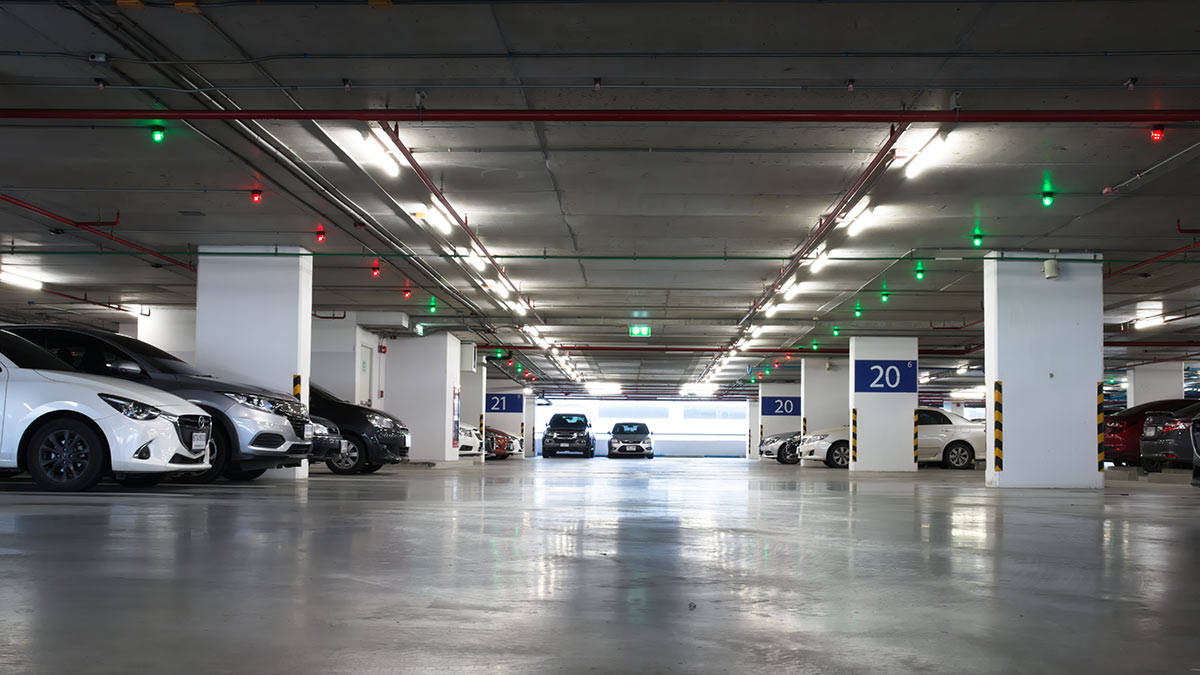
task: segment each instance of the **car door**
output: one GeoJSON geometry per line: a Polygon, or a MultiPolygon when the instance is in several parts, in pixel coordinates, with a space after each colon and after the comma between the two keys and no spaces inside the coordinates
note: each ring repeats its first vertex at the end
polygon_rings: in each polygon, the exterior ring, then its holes
{"type": "Polygon", "coordinates": [[[953,430],[953,425],[947,416],[936,410],[917,410],[918,457],[922,461],[935,461],[941,459],[941,452],[949,442],[949,438],[953,430]]]}

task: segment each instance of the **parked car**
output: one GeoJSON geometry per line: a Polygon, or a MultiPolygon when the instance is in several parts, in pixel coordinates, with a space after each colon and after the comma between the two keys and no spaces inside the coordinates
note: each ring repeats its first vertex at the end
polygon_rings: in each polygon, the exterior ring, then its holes
{"type": "Polygon", "coordinates": [[[399,463],[408,457],[412,434],[400,419],[381,411],[347,401],[316,385],[311,385],[310,390],[310,407],[312,414],[326,418],[335,423],[343,437],[349,444],[345,451],[326,460],[327,467],[334,473],[342,475],[375,472],[387,464],[399,463]]]}
{"type": "Polygon", "coordinates": [[[519,436],[505,432],[493,427],[485,427],[485,459],[505,460],[512,455],[520,455],[522,451],[523,439],[519,436]]]}
{"type": "Polygon", "coordinates": [[[483,439],[476,427],[459,423],[459,443],[458,452],[460,457],[469,456],[478,456],[483,454],[483,439]]]}
{"type": "Polygon", "coordinates": [[[801,461],[796,450],[802,440],[803,434],[799,431],[790,431],[769,436],[760,441],[759,454],[761,459],[775,459],[781,463],[788,464],[795,464],[801,461]]]}
{"type": "MultiPolygon", "coordinates": [[[[974,469],[976,459],[986,456],[985,425],[973,422],[955,413],[933,408],[918,408],[916,412],[918,463],[940,463],[945,469],[974,469]]],[[[821,430],[805,436],[797,449],[800,460],[818,460],[833,468],[848,468],[850,461],[850,425],[821,430]]]]}
{"type": "Polygon", "coordinates": [[[0,471],[13,472],[28,471],[37,485],[55,491],[89,490],[109,472],[118,482],[128,485],[149,485],[167,474],[208,470],[211,420],[200,408],[172,394],[140,384],[75,372],[69,364],[10,332],[0,330],[0,380],[4,388],[0,442],[0,471]]]}
{"type": "Polygon", "coordinates": [[[1156,411],[1172,413],[1197,403],[1197,400],[1177,399],[1166,399],[1146,403],[1105,415],[1105,459],[1117,465],[1136,466],[1141,464],[1141,444],[1146,413],[1156,411]]]}
{"type": "Polygon", "coordinates": [[[6,327],[12,332],[37,344],[77,369],[86,373],[116,377],[170,392],[199,406],[213,421],[210,469],[189,475],[188,480],[195,482],[210,482],[222,475],[234,480],[254,480],[268,469],[300,466],[311,450],[312,425],[306,407],[290,396],[250,385],[221,381],[170,354],[144,342],[102,330],[75,327],[26,325],[6,327]]]}
{"type": "Polygon", "coordinates": [[[1191,402],[1191,404],[1171,412],[1150,410],[1145,413],[1139,451],[1141,466],[1148,472],[1159,472],[1166,466],[1185,468],[1192,468],[1194,447],[1193,435],[1200,421],[1200,402],[1191,402]]]}
{"type": "Polygon", "coordinates": [[[654,456],[650,429],[645,423],[637,422],[623,422],[614,424],[610,436],[607,454],[608,458],[627,457],[643,457],[651,460],[654,456]]]}
{"type": "Polygon", "coordinates": [[[337,425],[325,418],[315,416],[311,416],[313,426],[312,447],[309,456],[310,463],[327,462],[342,456],[348,452],[350,443],[343,438],[337,425]]]}
{"type": "Polygon", "coordinates": [[[594,457],[594,438],[591,432],[591,425],[586,416],[582,414],[554,414],[544,430],[542,444],[542,457],[553,457],[562,452],[577,452],[588,458],[594,457]]]}

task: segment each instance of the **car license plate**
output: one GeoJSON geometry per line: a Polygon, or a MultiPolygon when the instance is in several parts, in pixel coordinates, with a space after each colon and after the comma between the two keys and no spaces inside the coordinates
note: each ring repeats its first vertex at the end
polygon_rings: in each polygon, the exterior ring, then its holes
{"type": "Polygon", "coordinates": [[[1148,437],[1152,437],[1156,435],[1158,429],[1154,427],[1146,427],[1144,435],[1148,437]]]}
{"type": "Polygon", "coordinates": [[[208,441],[207,433],[203,432],[197,432],[192,434],[191,443],[191,450],[197,451],[206,449],[208,441]]]}
{"type": "Polygon", "coordinates": [[[314,428],[314,424],[306,424],[303,429],[303,439],[311,439],[313,435],[314,428]]]}

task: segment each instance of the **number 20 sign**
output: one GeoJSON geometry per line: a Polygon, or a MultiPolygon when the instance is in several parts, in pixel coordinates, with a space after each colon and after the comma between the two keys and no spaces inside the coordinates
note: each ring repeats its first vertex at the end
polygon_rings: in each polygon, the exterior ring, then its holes
{"type": "Polygon", "coordinates": [[[912,360],[855,360],[855,393],[917,393],[917,363],[912,360]]]}

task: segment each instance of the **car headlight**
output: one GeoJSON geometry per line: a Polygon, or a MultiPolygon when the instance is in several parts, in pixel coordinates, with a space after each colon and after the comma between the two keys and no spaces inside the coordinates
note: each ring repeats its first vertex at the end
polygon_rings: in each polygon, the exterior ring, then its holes
{"type": "Polygon", "coordinates": [[[815,435],[810,435],[805,438],[809,441],[819,441],[823,440],[827,438],[828,434],[813,434],[815,435]]]}
{"type": "Polygon", "coordinates": [[[276,413],[276,404],[273,399],[263,396],[255,394],[235,392],[223,392],[223,394],[239,403],[265,412],[276,413]]]}
{"type": "Polygon", "coordinates": [[[99,397],[120,413],[131,419],[143,421],[153,420],[164,414],[156,407],[138,401],[108,394],[98,394],[99,397]]]}
{"type": "Polygon", "coordinates": [[[320,435],[326,436],[329,435],[333,435],[330,429],[326,426],[317,422],[313,422],[313,436],[320,435]]]}
{"type": "Polygon", "coordinates": [[[391,429],[396,427],[396,421],[390,417],[376,413],[366,413],[365,417],[367,421],[371,426],[382,429],[391,429]]]}

